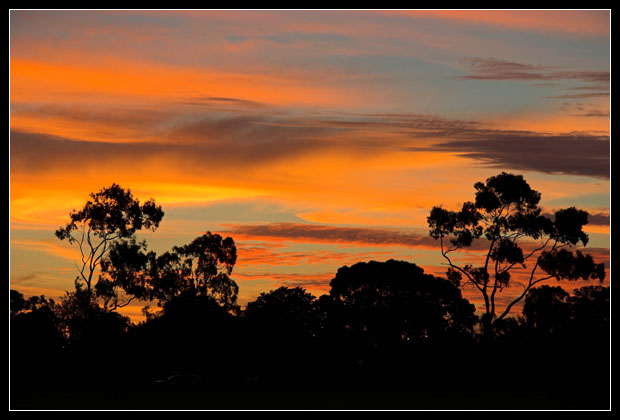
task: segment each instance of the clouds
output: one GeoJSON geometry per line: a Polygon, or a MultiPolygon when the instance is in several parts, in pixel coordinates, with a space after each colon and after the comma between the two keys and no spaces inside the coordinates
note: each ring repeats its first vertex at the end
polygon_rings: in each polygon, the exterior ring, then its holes
{"type": "Polygon", "coordinates": [[[465,80],[469,79],[480,80],[548,80],[550,77],[541,72],[548,70],[550,66],[525,64],[492,58],[472,58],[461,60],[466,64],[468,64],[472,74],[461,76],[459,78],[465,80]]]}
{"type": "MultiPolygon", "coordinates": [[[[489,128],[484,98],[502,95],[475,89],[461,89],[465,80],[482,84],[489,80],[540,83],[569,82],[569,89],[588,89],[529,95],[521,107],[547,99],[603,99],[608,93],[609,71],[589,68],[586,60],[568,70],[554,62],[541,64],[535,59],[466,58],[437,46],[459,40],[455,29],[444,33],[446,26],[490,22],[490,16],[501,20],[506,27],[531,30],[547,13],[417,13],[327,12],[314,13],[276,12],[123,13],[71,12],[33,12],[12,13],[11,99],[12,157],[16,169],[34,171],[54,167],[95,167],[103,160],[125,166],[140,160],[194,171],[230,167],[252,168],[323,155],[351,156],[396,154],[403,151],[455,154],[492,167],[606,177],[608,164],[601,150],[604,139],[584,134],[565,140],[578,120],[598,123],[607,116],[605,108],[590,106],[569,115],[574,118],[550,133],[489,128]],[[467,75],[460,74],[459,64],[467,66],[467,75]]],[[[598,27],[591,22],[603,22],[606,13],[552,13],[555,22],[570,22],[570,31],[598,27]]],[[[508,110],[526,96],[520,93],[502,101],[508,110]]],[[[591,51],[591,44],[604,53],[605,42],[591,40],[579,49],[591,51]]],[[[467,39],[466,54],[477,49],[479,35],[467,39]]],[[[560,43],[565,47],[578,43],[573,39],[560,43]]]]}
{"type": "Polygon", "coordinates": [[[267,107],[268,105],[261,102],[236,98],[218,97],[206,96],[204,97],[194,97],[183,102],[184,104],[211,107],[216,107],[222,110],[222,107],[229,106],[238,112],[240,107],[259,108],[267,107]]]}
{"type": "MultiPolygon", "coordinates": [[[[249,243],[239,242],[237,246],[238,260],[241,267],[245,267],[244,272],[247,272],[247,267],[263,266],[281,266],[298,267],[310,265],[344,265],[353,264],[358,261],[376,258],[390,258],[394,256],[394,252],[389,250],[384,251],[364,252],[359,252],[353,247],[345,251],[317,250],[305,250],[301,249],[293,250],[282,250],[286,246],[282,243],[270,242],[261,242],[257,243],[253,240],[249,243]]],[[[307,240],[301,237],[293,240],[294,241],[307,240]]],[[[243,233],[236,237],[247,237],[243,233]]]]}
{"type": "Polygon", "coordinates": [[[221,11],[12,11],[10,18],[10,162],[12,227],[52,225],[92,192],[114,181],[170,208],[166,241],[222,224],[241,241],[292,244],[286,249],[243,244],[247,265],[238,267],[246,285],[268,278],[287,284],[324,285],[334,265],[363,259],[385,252],[436,254],[438,244],[426,234],[425,220],[429,206],[443,204],[450,208],[471,197],[473,183],[501,171],[526,171],[546,197],[571,200],[569,204],[593,210],[592,225],[609,223],[607,204],[588,201],[582,195],[606,196],[610,166],[608,122],[609,70],[608,12],[561,11],[221,11]],[[581,175],[580,186],[564,174],[581,175]],[[260,206],[276,202],[283,208],[260,206]]]}
{"type": "Polygon", "coordinates": [[[506,167],[519,170],[530,170],[552,174],[565,174],[587,176],[604,179],[608,179],[610,175],[610,139],[604,135],[581,133],[553,134],[494,130],[485,131],[477,130],[469,133],[463,133],[458,137],[467,137],[465,140],[455,139],[435,144],[431,149],[460,154],[466,157],[478,160],[486,165],[497,168],[506,167]]]}
{"type": "MultiPolygon", "coordinates": [[[[145,124],[137,129],[141,138],[116,137],[111,141],[107,139],[89,140],[15,130],[11,131],[11,166],[14,171],[38,172],[58,168],[93,168],[97,166],[106,167],[129,164],[136,161],[147,162],[152,159],[166,159],[169,163],[178,162],[189,170],[205,166],[218,167],[229,165],[254,166],[328,149],[331,144],[323,142],[322,138],[337,130],[324,127],[300,127],[281,125],[269,117],[225,116],[193,116],[168,114],[168,123],[152,126],[145,124]]],[[[127,126],[123,122],[116,128],[107,128],[121,134],[135,129],[127,126]]]]}
{"type": "MultiPolygon", "coordinates": [[[[322,116],[298,117],[281,113],[234,113],[217,110],[205,113],[184,109],[154,110],[152,115],[144,110],[123,113],[89,112],[81,110],[41,107],[38,112],[40,122],[47,117],[71,121],[75,136],[70,138],[48,134],[15,130],[11,131],[11,164],[14,171],[38,172],[56,167],[71,168],[116,165],[126,165],[130,162],[165,159],[171,165],[191,171],[202,167],[213,168],[255,167],[285,160],[325,154],[347,154],[352,157],[369,150],[382,154],[392,154],[404,151],[458,154],[463,157],[476,160],[489,167],[587,176],[605,179],[609,178],[610,150],[609,138],[606,134],[583,132],[555,133],[521,130],[490,129],[480,121],[464,120],[421,114],[351,114],[347,118],[322,116]],[[120,138],[112,136],[115,132],[121,134],[120,138]]],[[[563,104],[564,108],[583,116],[599,116],[602,111],[588,107],[563,104]]],[[[243,100],[226,99],[226,103],[243,100]]]]}
{"type": "MultiPolygon", "coordinates": [[[[601,108],[606,105],[601,101],[609,98],[610,92],[610,70],[568,70],[549,65],[535,64],[530,64],[494,58],[470,58],[461,60],[471,72],[465,75],[458,76],[457,79],[475,81],[509,81],[528,82],[532,85],[546,90],[551,89],[556,90],[561,89],[559,93],[542,95],[540,99],[557,99],[568,100],[572,99],[597,101],[597,109],[587,112],[570,115],[577,117],[589,117],[604,118],[608,116],[609,112],[601,108]]],[[[565,102],[560,109],[575,106],[584,106],[581,104],[570,104],[565,102]]]]}
{"type": "MultiPolygon", "coordinates": [[[[566,174],[587,176],[608,179],[610,174],[610,138],[607,134],[583,132],[555,133],[520,130],[504,130],[487,128],[481,122],[456,120],[427,115],[401,114],[372,115],[373,120],[364,122],[366,126],[376,128],[380,126],[386,129],[395,130],[407,137],[424,140],[421,144],[393,144],[393,147],[399,147],[403,150],[413,152],[428,151],[450,153],[456,153],[461,156],[476,160],[489,167],[534,171],[553,174],[566,174]],[[440,139],[429,144],[427,139],[440,139]]],[[[360,123],[345,122],[339,123],[350,127],[360,123]]],[[[339,124],[333,120],[332,125],[339,124]]]]}
{"type": "Polygon", "coordinates": [[[468,65],[472,73],[458,77],[464,80],[514,80],[533,81],[576,80],[586,82],[597,83],[603,85],[609,83],[610,77],[609,71],[574,71],[560,70],[552,66],[536,64],[527,64],[493,58],[471,58],[461,60],[468,65]]]}
{"type": "Polygon", "coordinates": [[[352,244],[372,246],[393,246],[437,248],[437,241],[427,235],[416,233],[395,230],[381,229],[331,226],[295,223],[272,223],[274,224],[250,225],[224,225],[227,229],[226,234],[245,239],[263,239],[267,238],[288,241],[295,241],[321,243],[332,243],[352,244]]]}

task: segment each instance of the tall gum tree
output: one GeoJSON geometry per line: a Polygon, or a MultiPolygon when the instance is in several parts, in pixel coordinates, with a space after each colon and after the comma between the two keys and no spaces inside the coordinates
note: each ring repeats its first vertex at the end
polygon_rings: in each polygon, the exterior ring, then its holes
{"type": "MultiPolygon", "coordinates": [[[[86,302],[90,302],[96,295],[97,284],[93,284],[95,276],[101,265],[102,261],[108,254],[112,246],[119,241],[135,238],[136,232],[145,229],[156,230],[164,215],[161,206],[157,206],[154,200],[150,199],[142,204],[134,197],[129,189],[125,189],[115,183],[108,187],[102,188],[99,192],[90,194],[90,198],[81,210],[74,210],[69,214],[70,219],[67,225],[56,230],[55,235],[61,240],[67,240],[70,244],[78,246],[81,257],[80,263],[76,262],[76,267],[79,273],[75,281],[76,291],[83,290],[86,302]]],[[[130,303],[119,303],[117,299],[113,308],[130,303]]]]}
{"type": "Polygon", "coordinates": [[[479,182],[475,184],[475,202],[464,202],[460,211],[452,211],[439,207],[433,207],[427,219],[431,236],[440,241],[441,253],[448,267],[447,277],[460,286],[462,281],[475,287],[484,299],[485,311],[481,318],[484,335],[493,335],[494,326],[508,315],[515,304],[522,300],[535,285],[555,277],[559,280],[598,280],[602,283],[605,278],[604,263],[595,263],[592,256],[573,249],[580,243],[585,247],[589,239],[582,227],[588,223],[588,212],[571,207],[557,211],[553,218],[546,217],[539,206],[541,194],[531,188],[522,176],[503,172],[498,175],[488,178],[485,183],[479,182]],[[502,308],[497,305],[497,295],[512,284],[511,272],[516,266],[527,270],[527,281],[522,292],[502,308]],[[481,238],[487,239],[486,254],[481,265],[459,264],[454,259],[454,252],[470,247],[481,238]]]}

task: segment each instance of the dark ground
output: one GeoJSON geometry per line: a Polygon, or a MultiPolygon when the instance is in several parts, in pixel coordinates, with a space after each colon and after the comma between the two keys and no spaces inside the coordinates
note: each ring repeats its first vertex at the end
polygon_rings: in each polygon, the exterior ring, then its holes
{"type": "Polygon", "coordinates": [[[15,410],[188,410],[606,410],[610,408],[609,395],[580,394],[534,393],[506,392],[498,391],[482,394],[469,391],[442,393],[423,391],[334,391],[308,390],[304,391],[262,390],[220,390],[199,388],[178,390],[133,390],[110,392],[100,390],[85,392],[64,392],[60,390],[54,392],[11,395],[10,409],[15,410]]]}

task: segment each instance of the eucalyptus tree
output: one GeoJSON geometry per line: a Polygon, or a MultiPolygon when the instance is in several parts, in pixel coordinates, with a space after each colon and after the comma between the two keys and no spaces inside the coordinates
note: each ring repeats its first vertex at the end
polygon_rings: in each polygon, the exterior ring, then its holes
{"type": "Polygon", "coordinates": [[[171,250],[158,255],[153,251],[148,250],[145,242],[138,242],[133,239],[119,241],[113,245],[108,255],[102,262],[102,276],[98,284],[100,293],[107,298],[109,302],[115,302],[118,298],[118,292],[122,291],[126,294],[145,301],[156,301],[158,306],[165,307],[181,300],[187,302],[204,297],[212,298],[218,305],[230,310],[237,309],[236,303],[239,287],[230,277],[237,258],[236,247],[233,239],[229,237],[225,238],[216,233],[206,232],[184,246],[174,246],[171,250]]]}
{"type": "Polygon", "coordinates": [[[595,263],[591,255],[585,254],[575,248],[580,244],[585,247],[590,239],[582,227],[588,223],[588,212],[572,207],[556,211],[553,217],[547,217],[539,206],[541,195],[538,191],[532,189],[522,176],[503,172],[482,182],[475,183],[475,202],[464,202],[460,211],[450,211],[439,206],[433,207],[427,219],[431,236],[439,241],[442,255],[448,267],[447,276],[459,285],[462,281],[473,286],[483,298],[485,311],[481,318],[484,333],[492,336],[494,325],[504,319],[515,305],[525,297],[532,287],[551,278],[574,281],[579,279],[604,281],[605,275],[604,263],[595,263]],[[517,267],[526,270],[526,279],[522,292],[513,297],[501,308],[498,304],[498,296],[515,281],[512,274],[517,267]],[[456,261],[455,252],[468,248],[484,239],[488,242],[482,248],[485,252],[482,264],[461,264],[456,261]]]}
{"type": "MultiPolygon", "coordinates": [[[[125,189],[115,183],[95,193],[91,193],[90,198],[81,210],[73,210],[69,216],[69,223],[55,231],[55,235],[61,240],[66,240],[73,245],[77,245],[80,252],[80,262],[76,262],[78,275],[75,281],[76,290],[84,290],[84,300],[89,302],[104,290],[109,294],[108,288],[102,283],[98,289],[95,276],[105,258],[114,244],[124,240],[134,239],[137,231],[144,229],[156,230],[164,215],[161,206],[157,205],[152,198],[142,204],[133,195],[129,189],[125,189]]],[[[117,301],[115,307],[125,305],[129,302],[122,303],[117,301]]]]}

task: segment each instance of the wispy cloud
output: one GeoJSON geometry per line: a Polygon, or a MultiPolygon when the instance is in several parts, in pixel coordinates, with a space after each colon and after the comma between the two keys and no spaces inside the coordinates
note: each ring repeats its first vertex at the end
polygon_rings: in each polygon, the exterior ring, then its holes
{"type": "Polygon", "coordinates": [[[573,94],[572,93],[560,95],[547,96],[547,98],[552,99],[581,99],[588,98],[605,97],[609,96],[609,92],[589,92],[585,93],[573,94]]]}
{"type": "Polygon", "coordinates": [[[326,128],[316,127],[305,128],[277,126],[257,123],[257,119],[252,118],[234,117],[223,119],[215,119],[205,118],[199,121],[186,122],[170,129],[164,134],[160,134],[157,141],[118,141],[114,142],[102,141],[90,141],[40,133],[25,132],[16,130],[11,131],[10,139],[11,149],[10,154],[12,170],[22,172],[39,172],[56,168],[85,168],[104,165],[109,167],[115,164],[126,165],[138,159],[143,163],[148,163],[149,159],[166,158],[170,161],[183,162],[186,168],[195,168],[207,165],[218,167],[229,165],[247,165],[254,166],[330,148],[330,144],[321,141],[320,137],[330,130],[326,128]]]}
{"type": "Polygon", "coordinates": [[[610,116],[610,112],[606,110],[599,109],[597,105],[593,106],[589,104],[584,104],[579,102],[575,103],[568,102],[564,102],[559,109],[565,112],[570,113],[571,116],[584,117],[603,118],[607,118],[610,116]]]}
{"type": "MultiPolygon", "coordinates": [[[[267,240],[275,240],[310,243],[345,244],[351,244],[365,246],[397,246],[415,248],[438,249],[439,245],[438,241],[432,238],[428,234],[408,231],[372,228],[331,226],[296,223],[273,223],[260,225],[242,224],[222,224],[226,229],[224,233],[238,239],[267,240]]],[[[471,249],[473,250],[484,249],[484,245],[475,242],[471,249]]]]}
{"type": "Polygon", "coordinates": [[[238,263],[243,267],[259,265],[278,266],[324,265],[325,264],[351,264],[355,262],[383,256],[385,257],[394,255],[393,251],[375,252],[371,253],[359,252],[335,252],[323,250],[313,251],[282,251],[281,246],[276,246],[272,243],[250,244],[239,242],[237,246],[238,256],[238,263]]]}
{"type": "Polygon", "coordinates": [[[552,66],[537,64],[529,64],[493,58],[470,58],[462,60],[468,67],[472,73],[457,77],[461,79],[480,80],[501,80],[548,81],[570,79],[599,84],[607,84],[610,79],[610,75],[609,71],[575,71],[561,70],[552,66]]]}
{"type": "MultiPolygon", "coordinates": [[[[609,138],[608,134],[587,132],[552,133],[536,131],[491,129],[479,121],[454,119],[433,115],[400,113],[342,115],[336,118],[320,117],[304,118],[266,113],[258,114],[213,113],[206,115],[176,111],[155,111],[153,117],[143,111],[135,113],[128,112],[126,124],[121,114],[114,114],[109,124],[118,126],[109,130],[130,131],[124,139],[94,141],[15,130],[11,131],[11,159],[12,171],[36,172],[57,167],[86,167],[108,163],[129,164],[139,158],[143,162],[166,157],[168,162],[182,162],[184,168],[214,167],[253,167],[287,159],[329,152],[356,153],[367,150],[385,153],[406,151],[450,153],[477,160],[488,166],[562,174],[582,175],[603,178],[609,178],[609,138]],[[154,116],[160,118],[153,124],[154,116]]],[[[63,117],[79,126],[81,122],[103,123],[105,115],[67,110],[63,117]]],[[[605,111],[565,103],[563,108],[583,117],[605,117],[605,111]]],[[[54,108],[42,108],[41,116],[51,115],[57,117],[62,111],[54,108]]]]}
{"type": "MultiPolygon", "coordinates": [[[[369,126],[389,128],[409,137],[426,141],[419,145],[392,144],[392,147],[399,147],[403,150],[414,152],[427,151],[457,153],[461,156],[477,160],[491,167],[504,167],[521,170],[531,170],[546,173],[580,175],[590,176],[605,179],[609,178],[610,150],[610,138],[607,134],[587,132],[554,133],[523,130],[505,130],[488,128],[478,121],[465,121],[443,118],[436,116],[409,114],[374,114],[369,126]],[[427,139],[443,139],[429,144],[427,139]]],[[[332,121],[332,125],[356,126],[349,121],[340,122],[332,121]]],[[[601,116],[596,111],[584,112],[585,116],[601,116]]]]}
{"type": "Polygon", "coordinates": [[[610,139],[604,135],[583,133],[549,134],[526,132],[499,131],[478,131],[472,134],[465,140],[456,139],[436,144],[429,149],[462,154],[464,156],[481,161],[489,166],[498,168],[505,167],[522,170],[531,170],[553,174],[585,175],[604,179],[608,179],[610,175],[610,139]]]}
{"type": "Polygon", "coordinates": [[[262,102],[237,98],[221,97],[204,96],[200,97],[196,97],[180,102],[184,104],[208,107],[222,108],[227,106],[232,107],[237,111],[238,111],[240,107],[248,107],[254,109],[268,107],[269,105],[262,102]]]}

